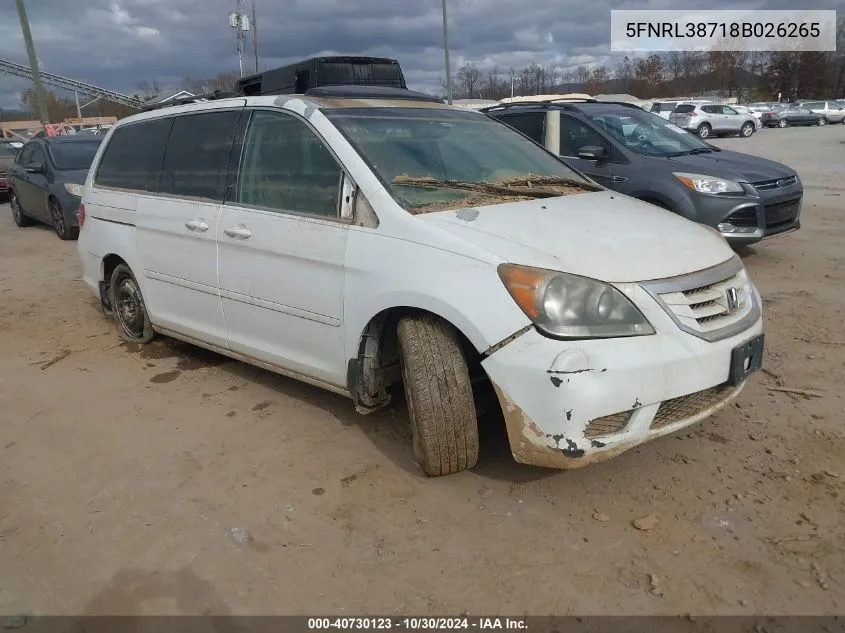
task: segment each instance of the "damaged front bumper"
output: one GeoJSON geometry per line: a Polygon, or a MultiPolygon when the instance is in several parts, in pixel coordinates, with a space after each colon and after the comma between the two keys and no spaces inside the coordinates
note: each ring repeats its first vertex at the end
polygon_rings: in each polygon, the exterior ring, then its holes
{"type": "Polygon", "coordinates": [[[574,341],[552,340],[531,328],[488,356],[482,364],[495,388],[505,420],[512,452],[516,461],[541,467],[570,469],[609,459],[644,442],[676,431],[709,417],[739,395],[745,383],[729,384],[732,349],[762,334],[762,318],[755,324],[731,338],[710,342],[664,325],[652,336],[574,341]]]}

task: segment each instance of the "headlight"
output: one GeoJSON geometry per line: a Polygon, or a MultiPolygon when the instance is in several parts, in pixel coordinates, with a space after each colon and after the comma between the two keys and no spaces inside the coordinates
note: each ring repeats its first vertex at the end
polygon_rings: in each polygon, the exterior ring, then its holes
{"type": "Polygon", "coordinates": [[[502,263],[498,268],[500,278],[516,303],[538,328],[547,335],[558,338],[601,338],[635,336],[655,334],[655,330],[643,315],[626,296],[609,284],[579,276],[542,269],[502,263]]]}
{"type": "Polygon", "coordinates": [[[67,192],[74,196],[81,198],[84,190],[84,186],[78,184],[66,183],[64,186],[67,192]]]}
{"type": "Polygon", "coordinates": [[[711,194],[730,193],[741,193],[745,190],[736,182],[705,175],[685,173],[672,173],[686,186],[696,192],[711,194]]]}

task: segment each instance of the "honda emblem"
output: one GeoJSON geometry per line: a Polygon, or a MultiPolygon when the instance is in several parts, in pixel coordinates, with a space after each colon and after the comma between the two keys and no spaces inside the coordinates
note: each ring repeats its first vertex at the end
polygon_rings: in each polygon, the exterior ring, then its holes
{"type": "Polygon", "coordinates": [[[729,287],[725,292],[725,295],[728,313],[734,312],[739,306],[739,294],[737,288],[733,287],[729,287]]]}

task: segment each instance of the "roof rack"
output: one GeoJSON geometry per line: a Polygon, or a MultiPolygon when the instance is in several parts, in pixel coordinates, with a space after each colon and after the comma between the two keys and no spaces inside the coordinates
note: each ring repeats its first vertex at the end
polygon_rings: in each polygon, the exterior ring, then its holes
{"type": "Polygon", "coordinates": [[[145,106],[141,111],[143,112],[192,103],[202,102],[229,98],[242,97],[244,96],[233,92],[227,92],[216,90],[212,92],[204,94],[170,100],[145,106]]]}
{"type": "Polygon", "coordinates": [[[369,85],[330,85],[308,89],[303,95],[309,97],[359,99],[384,99],[405,100],[438,103],[444,103],[441,99],[425,93],[399,88],[369,85]]]}
{"type": "Polygon", "coordinates": [[[613,105],[617,105],[627,107],[641,109],[640,107],[634,104],[626,102],[608,101],[601,101],[592,99],[554,99],[500,104],[479,109],[480,112],[486,112],[523,107],[557,107],[564,109],[575,110],[575,106],[580,104],[591,103],[613,105]]]}

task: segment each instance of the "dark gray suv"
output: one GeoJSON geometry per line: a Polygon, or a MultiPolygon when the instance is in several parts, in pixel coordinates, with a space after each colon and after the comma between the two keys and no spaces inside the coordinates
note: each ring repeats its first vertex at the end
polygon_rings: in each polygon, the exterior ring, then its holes
{"type": "Polygon", "coordinates": [[[796,172],[785,165],[758,157],[721,149],[638,107],[629,104],[586,101],[524,102],[487,108],[482,111],[533,139],[605,187],[670,210],[694,221],[714,227],[734,246],[746,245],[799,229],[803,187],[796,172]]]}

